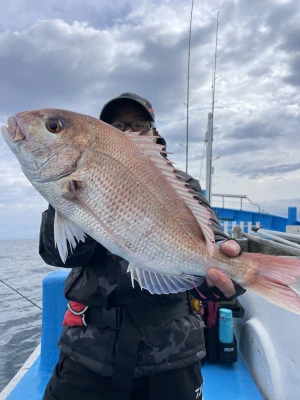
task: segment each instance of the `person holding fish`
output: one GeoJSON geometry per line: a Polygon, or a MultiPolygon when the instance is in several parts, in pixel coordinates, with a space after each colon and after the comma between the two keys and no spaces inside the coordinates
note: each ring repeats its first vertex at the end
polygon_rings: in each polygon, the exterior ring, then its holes
{"type": "Polygon", "coordinates": [[[131,93],[125,93],[104,105],[99,119],[70,111],[51,108],[20,112],[8,118],[7,124],[1,127],[3,138],[17,158],[24,174],[34,187],[50,204],[42,219],[40,238],[40,255],[50,265],[71,268],[65,287],[65,295],[69,302],[63,323],[65,327],[59,341],[60,359],[45,392],[44,399],[149,399],[167,398],[178,399],[201,398],[202,384],[200,361],[205,355],[202,320],[191,310],[189,298],[190,294],[204,300],[229,300],[243,293],[243,286],[268,301],[293,313],[300,314],[300,260],[296,257],[282,257],[265,254],[240,252],[238,244],[226,237],[220,227],[217,217],[203,196],[198,182],[183,172],[176,170],[168,159],[164,139],[157,134],[153,110],[149,101],[131,93]]]}
{"type": "Polygon", "coordinates": [[[64,329],[59,342],[60,358],[44,394],[44,399],[108,399],[115,400],[171,398],[176,399],[201,399],[202,387],[200,361],[205,355],[202,319],[191,310],[190,295],[206,300],[229,300],[243,293],[245,287],[268,301],[300,315],[300,262],[298,258],[241,252],[238,244],[226,237],[220,227],[217,217],[203,196],[199,183],[183,172],[176,170],[168,159],[165,140],[157,134],[153,110],[149,101],[131,93],[125,93],[104,105],[99,119],[65,110],[45,109],[21,112],[11,116],[1,129],[4,139],[19,161],[23,172],[34,187],[50,204],[48,210],[43,213],[40,236],[40,254],[47,264],[72,268],[65,285],[65,295],[69,302],[63,323],[64,329]]]}
{"type": "MultiPolygon", "coordinates": [[[[40,256],[50,265],[72,268],[65,285],[65,295],[69,302],[63,323],[64,329],[59,342],[60,358],[44,394],[44,400],[80,399],[93,400],[125,400],[134,399],[147,400],[168,399],[177,400],[202,399],[201,359],[205,356],[205,345],[202,318],[191,309],[190,295],[202,300],[231,300],[244,293],[244,289],[211,264],[205,279],[196,277],[175,280],[173,276],[140,269],[124,258],[108,249],[89,235],[74,245],[69,239],[68,249],[62,250],[53,235],[60,219],[51,204],[48,210],[43,213],[40,236],[40,256]]],[[[105,104],[99,118],[128,136],[137,134],[152,151],[157,152],[156,161],[169,164],[165,150],[166,143],[156,129],[153,109],[149,101],[133,93],[124,93],[105,104]]],[[[235,257],[241,253],[240,244],[224,235],[217,217],[205,198],[198,182],[184,172],[175,170],[173,179],[193,193],[198,205],[208,216],[214,237],[210,239],[215,241],[226,256],[235,257]]],[[[151,194],[148,198],[141,198],[139,206],[131,211],[138,216],[136,230],[141,224],[150,242],[153,234],[151,227],[152,221],[143,217],[145,209],[151,206],[151,194]]],[[[120,207],[131,208],[130,201],[116,193],[114,198],[120,207]]],[[[81,183],[79,178],[70,190],[70,198],[73,190],[80,193],[81,183]]],[[[60,129],[59,123],[53,119],[48,128],[53,131],[60,129]]],[[[151,250],[163,255],[164,249],[158,246],[151,250]]],[[[126,248],[135,246],[128,240],[126,248]]],[[[165,219],[162,223],[162,228],[169,222],[165,219]]],[[[125,224],[122,229],[128,229],[125,224]]]]}

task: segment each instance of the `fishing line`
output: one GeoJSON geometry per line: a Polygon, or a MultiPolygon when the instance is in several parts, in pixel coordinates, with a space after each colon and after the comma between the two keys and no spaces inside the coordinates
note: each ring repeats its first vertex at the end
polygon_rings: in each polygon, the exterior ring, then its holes
{"type": "Polygon", "coordinates": [[[41,310],[42,310],[42,308],[34,302],[21,293],[17,290],[12,287],[8,284],[2,280],[0,278],[0,282],[1,282],[15,292],[28,301],[41,310]]]}

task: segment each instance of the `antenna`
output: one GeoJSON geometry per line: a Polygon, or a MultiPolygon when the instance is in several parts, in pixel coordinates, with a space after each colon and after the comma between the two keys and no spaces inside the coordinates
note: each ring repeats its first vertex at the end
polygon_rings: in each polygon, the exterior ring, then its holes
{"type": "Polygon", "coordinates": [[[188,173],[188,157],[189,137],[189,94],[190,74],[190,63],[191,43],[192,19],[193,13],[194,0],[192,0],[191,10],[190,21],[189,35],[188,52],[188,61],[187,82],[187,90],[186,111],[186,173],[188,173]]]}
{"type": "Polygon", "coordinates": [[[219,10],[217,14],[216,35],[215,48],[214,63],[212,73],[212,105],[211,112],[208,113],[208,123],[206,133],[205,141],[207,142],[206,165],[206,197],[209,203],[211,202],[211,190],[212,182],[211,184],[212,172],[212,146],[214,126],[214,116],[215,94],[216,68],[217,56],[218,32],[218,28],[219,10]]]}

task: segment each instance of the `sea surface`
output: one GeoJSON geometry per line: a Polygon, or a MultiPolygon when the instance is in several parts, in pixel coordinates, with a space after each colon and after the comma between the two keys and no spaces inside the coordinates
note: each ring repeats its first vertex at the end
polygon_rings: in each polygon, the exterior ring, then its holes
{"type": "Polygon", "coordinates": [[[23,240],[0,240],[0,392],[18,371],[40,342],[41,328],[41,318],[42,314],[39,307],[42,307],[42,281],[45,276],[56,269],[44,263],[38,253],[38,239],[27,239],[23,240]],[[31,301],[37,305],[32,304],[31,301]]]}

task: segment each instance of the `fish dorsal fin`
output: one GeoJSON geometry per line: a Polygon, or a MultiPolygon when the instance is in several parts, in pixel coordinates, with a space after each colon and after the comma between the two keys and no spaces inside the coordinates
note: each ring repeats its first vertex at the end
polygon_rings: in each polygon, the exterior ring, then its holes
{"type": "Polygon", "coordinates": [[[165,178],[171,185],[175,189],[177,193],[185,203],[194,216],[200,227],[207,245],[207,253],[211,256],[214,251],[214,234],[211,225],[212,225],[211,220],[212,214],[206,207],[200,204],[192,190],[187,187],[181,176],[176,174],[173,164],[164,155],[170,154],[165,150],[165,146],[158,144],[153,141],[153,137],[149,136],[141,136],[138,132],[126,131],[127,136],[131,137],[145,155],[148,156],[165,177],[165,178]]]}
{"type": "Polygon", "coordinates": [[[58,248],[59,254],[63,262],[65,263],[69,251],[67,242],[69,243],[69,247],[72,253],[75,248],[80,240],[84,242],[85,240],[85,234],[83,230],[78,226],[69,220],[64,217],[59,213],[55,210],[54,229],[54,239],[56,247],[58,248]]]}
{"type": "Polygon", "coordinates": [[[131,275],[132,286],[134,287],[134,279],[138,282],[141,288],[147,289],[151,294],[163,294],[176,293],[192,289],[195,287],[200,286],[204,279],[203,277],[188,275],[166,275],[153,272],[135,266],[130,263],[127,270],[131,275]]]}

